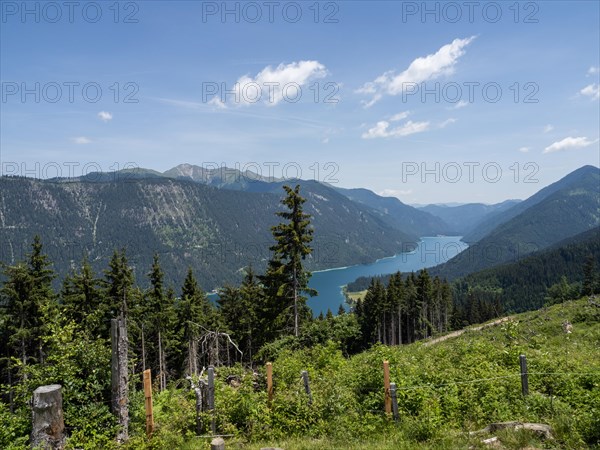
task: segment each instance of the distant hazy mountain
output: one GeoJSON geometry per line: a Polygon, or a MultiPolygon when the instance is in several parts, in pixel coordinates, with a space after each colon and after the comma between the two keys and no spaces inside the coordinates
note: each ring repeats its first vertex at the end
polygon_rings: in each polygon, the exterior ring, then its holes
{"type": "Polygon", "coordinates": [[[502,223],[466,250],[444,264],[435,268],[434,273],[452,278],[522,258],[530,253],[544,249],[560,241],[600,225],[600,169],[590,166],[586,166],[573,172],[557,182],[545,188],[526,200],[501,213],[496,213],[502,223]]]}
{"type": "MultiPolygon", "coordinates": [[[[126,246],[138,278],[145,280],[150,267],[153,253],[159,253],[168,282],[180,283],[188,266],[193,267],[204,288],[211,289],[224,283],[241,280],[240,269],[250,264],[261,271],[270,255],[268,247],[273,244],[270,227],[279,221],[274,212],[282,210],[281,199],[284,193],[278,183],[266,183],[275,193],[258,193],[218,189],[195,182],[167,178],[158,173],[132,173],[90,175],[83,180],[63,180],[45,181],[16,177],[0,177],[0,225],[1,233],[0,262],[12,263],[23,258],[35,234],[40,235],[58,271],[63,274],[71,267],[80,263],[85,251],[97,270],[104,269],[113,250],[126,246]]],[[[389,225],[370,209],[351,201],[331,188],[315,182],[302,182],[302,195],[306,198],[305,211],[312,215],[315,234],[313,257],[306,262],[312,270],[369,262],[401,251],[403,242],[416,240],[416,236],[404,233],[389,225]]]]}
{"type": "Polygon", "coordinates": [[[395,197],[382,197],[367,189],[360,188],[352,189],[348,189],[335,187],[336,190],[353,201],[371,207],[376,211],[384,218],[398,228],[407,232],[420,236],[428,236],[440,234],[448,234],[452,229],[444,220],[429,213],[405,204],[395,197]]]}
{"type": "Polygon", "coordinates": [[[441,206],[452,207],[461,206],[466,204],[468,203],[460,202],[446,202],[442,203],[429,203],[425,204],[417,203],[412,203],[408,205],[418,209],[421,209],[425,207],[430,205],[441,206]]]}
{"type": "Polygon", "coordinates": [[[507,200],[501,203],[489,205],[478,203],[463,204],[458,206],[452,206],[437,204],[430,204],[417,209],[427,212],[442,219],[448,225],[451,232],[457,235],[465,235],[477,227],[485,218],[491,214],[503,212],[520,202],[520,200],[507,200]]]}
{"type": "Polygon", "coordinates": [[[191,180],[199,183],[221,188],[259,192],[270,189],[265,187],[265,183],[276,183],[284,180],[273,177],[266,177],[251,171],[247,170],[243,172],[239,170],[226,167],[204,167],[188,164],[181,164],[164,172],[162,175],[166,177],[173,178],[191,180]]]}
{"type": "Polygon", "coordinates": [[[600,191],[600,185],[597,180],[598,178],[599,169],[593,166],[588,165],[575,170],[558,181],[542,189],[527,199],[504,211],[498,211],[491,214],[477,226],[478,227],[464,236],[463,240],[470,243],[477,242],[501,224],[507,222],[520,214],[532,206],[540,202],[559,190],[567,188],[572,185],[579,183],[586,178],[591,182],[590,187],[594,188],[594,181],[596,193],[600,191]]]}

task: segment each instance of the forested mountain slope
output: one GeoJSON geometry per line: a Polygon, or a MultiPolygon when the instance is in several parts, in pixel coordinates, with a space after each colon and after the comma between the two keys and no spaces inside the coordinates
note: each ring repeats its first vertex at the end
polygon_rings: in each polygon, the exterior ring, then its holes
{"type": "Polygon", "coordinates": [[[522,213],[526,210],[542,201],[558,191],[568,189],[573,185],[577,190],[577,185],[584,183],[593,188],[596,193],[600,193],[600,169],[590,165],[586,165],[570,173],[561,179],[542,189],[530,197],[505,211],[500,211],[489,216],[471,232],[466,234],[463,239],[466,242],[472,243],[480,240],[491,232],[498,226],[508,221],[522,213]]]}
{"type": "MultiPolygon", "coordinates": [[[[278,222],[274,212],[281,210],[282,189],[275,193],[254,193],[212,188],[195,182],[154,177],[141,179],[122,177],[112,181],[45,181],[16,177],[0,177],[0,224],[2,236],[0,260],[10,264],[24,257],[35,234],[39,234],[59,273],[64,275],[74,264],[78,266],[85,251],[96,269],[104,268],[113,251],[122,247],[129,249],[136,276],[145,278],[155,252],[160,255],[168,280],[174,280],[191,265],[205,290],[227,283],[241,280],[240,269],[250,264],[261,271],[270,255],[269,246],[273,243],[270,227],[278,222]]],[[[307,263],[312,270],[367,262],[398,252],[402,241],[413,241],[416,237],[389,226],[369,209],[356,204],[333,190],[315,182],[305,182],[306,212],[312,214],[315,231],[314,253],[307,263]]]]}

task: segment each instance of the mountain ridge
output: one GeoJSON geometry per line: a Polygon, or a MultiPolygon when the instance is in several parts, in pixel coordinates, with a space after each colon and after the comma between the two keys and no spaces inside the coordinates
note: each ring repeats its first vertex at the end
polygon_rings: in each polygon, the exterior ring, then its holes
{"type": "Polygon", "coordinates": [[[505,211],[493,214],[489,216],[479,225],[478,229],[466,234],[463,238],[464,241],[470,243],[477,242],[489,233],[495,228],[520,214],[530,207],[535,205],[563,187],[567,187],[578,180],[582,176],[589,174],[598,174],[600,168],[590,165],[585,165],[571,172],[555,182],[541,189],[528,198],[517,204],[505,211]]]}
{"type": "MultiPolygon", "coordinates": [[[[246,192],[221,189],[190,181],[159,177],[110,181],[61,180],[53,181],[13,177],[0,177],[0,223],[3,235],[0,260],[12,264],[24,257],[35,234],[40,234],[61,274],[77,266],[86,252],[97,271],[104,267],[113,250],[123,247],[136,250],[130,257],[138,277],[144,277],[150,266],[153,252],[159,254],[168,280],[174,282],[190,265],[194,268],[203,287],[208,290],[228,282],[238,282],[242,275],[239,270],[251,263],[260,271],[270,256],[269,248],[273,243],[270,228],[278,222],[275,212],[284,209],[279,203],[284,194],[246,192]]],[[[312,215],[315,230],[314,255],[306,262],[309,268],[318,269],[370,262],[402,250],[402,242],[413,241],[417,238],[391,227],[375,214],[323,185],[307,182],[301,194],[306,198],[305,211],[312,215]]]]}

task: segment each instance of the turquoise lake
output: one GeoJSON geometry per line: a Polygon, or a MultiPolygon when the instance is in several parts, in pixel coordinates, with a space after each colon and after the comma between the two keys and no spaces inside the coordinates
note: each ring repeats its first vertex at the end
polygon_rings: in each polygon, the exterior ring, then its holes
{"type": "Polygon", "coordinates": [[[445,262],[467,248],[467,244],[460,241],[461,236],[438,236],[436,237],[422,237],[415,250],[409,253],[402,253],[378,260],[372,263],[331,269],[313,272],[309,285],[318,291],[318,295],[308,299],[308,305],[313,309],[313,315],[319,315],[320,311],[324,313],[330,308],[335,315],[341,303],[345,306],[345,298],[342,291],[343,286],[362,276],[371,276],[389,274],[399,271],[405,273],[435,266],[445,262]]]}

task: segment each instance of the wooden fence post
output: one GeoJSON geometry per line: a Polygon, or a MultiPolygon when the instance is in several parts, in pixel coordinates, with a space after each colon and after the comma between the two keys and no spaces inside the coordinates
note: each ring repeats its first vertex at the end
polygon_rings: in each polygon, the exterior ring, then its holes
{"type": "Polygon", "coordinates": [[[63,409],[62,411],[62,394],[60,385],[47,385],[39,387],[33,392],[32,412],[32,423],[31,444],[32,448],[57,449],[62,449],[65,443],[63,409]]]}
{"type": "Polygon", "coordinates": [[[301,373],[302,379],[303,377],[305,391],[308,397],[308,404],[312,406],[312,396],[309,384],[309,380],[307,371],[302,371],[301,373]]]}
{"type": "Polygon", "coordinates": [[[214,374],[214,368],[211,364],[208,369],[208,408],[211,412],[211,431],[213,435],[216,433],[216,425],[214,413],[215,403],[215,397],[214,374]]]}
{"type": "Polygon", "coordinates": [[[390,384],[389,362],[385,359],[383,362],[384,379],[385,399],[385,412],[388,414],[392,412],[391,407],[390,384]]]}
{"type": "Polygon", "coordinates": [[[119,428],[116,439],[120,444],[128,440],[128,426],[129,422],[128,405],[128,343],[126,319],[121,316],[116,319],[111,319],[111,333],[112,355],[111,371],[112,391],[112,407],[113,413],[117,416],[119,428]]]}
{"type": "Polygon", "coordinates": [[[185,378],[190,381],[191,386],[192,390],[194,390],[196,402],[195,401],[196,411],[196,433],[199,437],[202,433],[202,423],[201,416],[203,404],[203,392],[202,392],[204,384],[201,379],[199,382],[199,386],[195,384],[191,375],[189,375],[185,378]]]}
{"type": "Polygon", "coordinates": [[[146,431],[148,437],[153,433],[154,429],[153,413],[152,394],[151,369],[146,369],[143,373],[143,383],[145,400],[146,422],[146,431]]]}
{"type": "Polygon", "coordinates": [[[270,407],[273,399],[273,382],[272,363],[267,361],[266,365],[267,387],[268,399],[268,403],[270,407]]]}
{"type": "Polygon", "coordinates": [[[390,390],[392,405],[393,417],[396,422],[397,422],[399,417],[398,408],[397,395],[397,391],[396,384],[394,383],[390,383],[390,390]]]}
{"type": "Polygon", "coordinates": [[[519,358],[520,358],[521,383],[522,385],[522,395],[526,397],[529,393],[528,384],[528,378],[527,363],[526,356],[522,354],[521,354],[519,358]]]}

